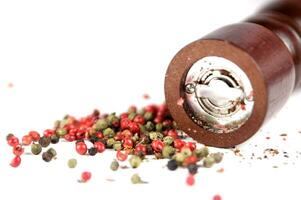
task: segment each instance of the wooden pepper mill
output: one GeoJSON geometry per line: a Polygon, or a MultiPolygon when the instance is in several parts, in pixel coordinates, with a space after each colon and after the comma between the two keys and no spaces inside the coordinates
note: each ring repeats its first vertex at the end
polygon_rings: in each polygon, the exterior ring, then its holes
{"type": "Polygon", "coordinates": [[[165,93],[167,106],[180,128],[196,140],[206,145],[220,147],[232,147],[245,141],[257,132],[262,125],[283,106],[291,94],[301,83],[301,0],[287,0],[285,1],[277,1],[267,6],[243,22],[223,27],[188,45],[181,49],[172,60],[166,73],[165,84],[165,93]]]}

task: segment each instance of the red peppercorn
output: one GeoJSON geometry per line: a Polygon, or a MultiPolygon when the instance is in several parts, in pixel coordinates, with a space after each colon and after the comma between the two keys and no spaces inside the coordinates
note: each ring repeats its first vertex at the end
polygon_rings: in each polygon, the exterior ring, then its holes
{"type": "Polygon", "coordinates": [[[134,153],[136,154],[134,155],[146,155],[147,150],[146,146],[142,144],[137,144],[139,145],[136,145],[134,153]]]}
{"type": "Polygon", "coordinates": [[[24,147],[23,149],[21,145],[17,145],[13,147],[13,154],[17,156],[21,156],[24,152],[24,147]]]}
{"type": "Polygon", "coordinates": [[[97,150],[98,153],[100,153],[104,152],[106,147],[105,146],[102,142],[96,142],[95,141],[94,146],[97,150]]]}
{"type": "Polygon", "coordinates": [[[143,116],[142,115],[139,115],[135,116],[135,117],[133,121],[134,121],[134,122],[142,125],[145,124],[145,120],[143,116]]]}
{"type": "Polygon", "coordinates": [[[183,163],[185,165],[183,166],[188,166],[188,165],[197,163],[198,159],[196,156],[190,156],[186,158],[183,163]]]}
{"type": "Polygon", "coordinates": [[[159,152],[161,152],[164,146],[164,143],[160,140],[154,140],[151,144],[152,147],[154,151],[159,152]]]}
{"type": "Polygon", "coordinates": [[[123,119],[128,118],[128,113],[123,113],[120,115],[120,119],[123,119]]]}
{"type": "Polygon", "coordinates": [[[213,195],[213,200],[222,200],[222,197],[219,195],[215,195],[214,197],[213,195]]]}
{"type": "Polygon", "coordinates": [[[183,146],[187,143],[186,142],[180,139],[175,139],[174,142],[174,147],[179,150],[183,148],[181,147],[185,147],[183,146]]]}
{"type": "Polygon", "coordinates": [[[176,130],[174,129],[169,130],[167,132],[167,136],[169,136],[175,139],[179,138],[178,137],[178,134],[176,130]]]}
{"type": "Polygon", "coordinates": [[[30,135],[33,141],[38,141],[40,138],[40,134],[38,132],[34,131],[31,131],[28,133],[29,137],[30,135]]]}
{"type": "Polygon", "coordinates": [[[96,132],[95,136],[98,138],[102,139],[104,136],[102,132],[96,132]]]}
{"type": "Polygon", "coordinates": [[[126,148],[132,148],[134,144],[132,140],[133,139],[127,138],[126,137],[123,141],[123,147],[126,148]]]}
{"type": "Polygon", "coordinates": [[[162,123],[163,119],[164,118],[160,116],[156,116],[156,118],[154,120],[155,123],[162,123]]]}
{"type": "Polygon", "coordinates": [[[138,124],[134,122],[131,122],[129,125],[129,130],[133,133],[140,133],[140,128],[138,124]]]}
{"type": "Polygon", "coordinates": [[[124,130],[129,128],[129,124],[132,122],[127,118],[123,118],[122,120],[121,118],[120,125],[121,129],[124,130]]]}
{"type": "Polygon", "coordinates": [[[19,145],[19,139],[17,137],[13,136],[12,136],[10,137],[9,137],[7,142],[8,142],[9,145],[13,147],[17,145],[19,145]]]}
{"type": "Polygon", "coordinates": [[[78,129],[76,128],[70,128],[69,132],[67,133],[74,136],[76,136],[76,134],[78,131],[78,129]]]}
{"type": "Polygon", "coordinates": [[[90,180],[92,176],[91,172],[88,172],[86,171],[82,173],[81,176],[81,182],[86,182],[90,180]]]}
{"type": "Polygon", "coordinates": [[[156,105],[149,105],[144,108],[145,112],[149,112],[153,113],[157,112],[157,108],[156,105]]]}
{"type": "Polygon", "coordinates": [[[195,179],[193,175],[189,174],[187,178],[186,177],[186,181],[187,185],[191,186],[195,184],[195,179]]]}
{"type": "Polygon", "coordinates": [[[32,138],[30,135],[26,135],[22,137],[22,144],[26,146],[30,145],[31,144],[33,139],[32,138]]]}
{"type": "Polygon", "coordinates": [[[19,156],[15,156],[10,163],[10,167],[11,166],[15,168],[19,166],[21,162],[21,157],[19,156]]]}
{"type": "Polygon", "coordinates": [[[114,140],[117,141],[121,141],[123,138],[122,132],[117,132],[115,136],[114,135],[114,140]]]}
{"type": "Polygon", "coordinates": [[[46,129],[46,131],[45,129],[43,133],[45,137],[52,137],[50,136],[54,135],[55,131],[54,133],[54,130],[50,129],[46,129]]]}
{"type": "Polygon", "coordinates": [[[122,152],[123,151],[118,150],[116,156],[117,160],[121,161],[125,161],[127,159],[128,155],[127,154],[122,152]]]}
{"type": "Polygon", "coordinates": [[[194,151],[196,148],[196,143],[194,142],[188,142],[183,146],[187,147],[192,151],[194,151]]]}
{"type": "Polygon", "coordinates": [[[64,134],[64,139],[69,142],[75,141],[76,140],[76,136],[75,135],[67,134],[65,136],[64,134]]]}
{"type": "Polygon", "coordinates": [[[127,130],[125,130],[121,132],[122,137],[125,138],[132,138],[133,135],[131,131],[127,130]]]}
{"type": "Polygon", "coordinates": [[[76,149],[77,153],[80,153],[78,154],[82,155],[86,154],[87,150],[87,145],[83,142],[77,142],[76,145],[76,149]]]}

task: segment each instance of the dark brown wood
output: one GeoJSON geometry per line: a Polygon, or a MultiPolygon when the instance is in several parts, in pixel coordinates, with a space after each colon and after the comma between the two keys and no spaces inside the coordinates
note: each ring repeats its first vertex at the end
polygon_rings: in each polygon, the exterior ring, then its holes
{"type": "Polygon", "coordinates": [[[301,1],[288,0],[274,3],[264,8],[254,15],[243,22],[221,28],[194,42],[184,47],[172,60],[166,73],[165,86],[165,91],[166,101],[172,115],[180,127],[192,137],[198,141],[206,145],[220,147],[232,147],[245,141],[257,132],[264,122],[277,112],[285,103],[295,88],[301,86],[301,1]],[[183,108],[178,102],[179,99],[184,98],[183,89],[183,79],[192,65],[201,58],[214,55],[226,58],[237,64],[246,73],[250,80],[254,90],[254,109],[250,117],[245,124],[238,129],[232,132],[218,134],[207,131],[192,121],[183,108]]]}

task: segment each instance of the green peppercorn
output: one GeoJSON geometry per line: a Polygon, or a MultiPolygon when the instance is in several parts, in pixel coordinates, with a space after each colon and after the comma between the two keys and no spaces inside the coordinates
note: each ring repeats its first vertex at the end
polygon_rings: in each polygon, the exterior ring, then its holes
{"type": "Polygon", "coordinates": [[[185,147],[183,148],[182,148],[180,153],[183,154],[184,157],[186,158],[192,155],[192,150],[191,152],[190,148],[186,147],[188,148],[185,147]]]}
{"type": "Polygon", "coordinates": [[[134,174],[133,176],[132,174],[131,181],[133,184],[138,184],[143,183],[139,175],[138,174],[134,174]]]}
{"type": "Polygon", "coordinates": [[[197,149],[196,148],[195,153],[198,158],[203,158],[208,156],[209,154],[209,149],[207,147],[202,147],[201,149],[197,149]]]}
{"type": "Polygon", "coordinates": [[[46,147],[49,146],[49,145],[51,141],[52,140],[48,137],[43,136],[39,139],[39,143],[42,147],[46,147]]]}
{"type": "Polygon", "coordinates": [[[106,119],[109,124],[113,124],[115,122],[119,121],[119,118],[117,117],[115,113],[110,113],[112,114],[108,115],[106,119]]]}
{"type": "Polygon", "coordinates": [[[99,121],[98,119],[94,125],[94,127],[96,131],[103,130],[107,128],[108,128],[108,122],[104,119],[99,119],[99,121]]]}
{"type": "Polygon", "coordinates": [[[162,152],[163,157],[166,158],[171,158],[175,153],[175,148],[174,148],[171,146],[164,146],[162,152]]]}
{"type": "Polygon", "coordinates": [[[153,119],[153,117],[154,117],[152,112],[146,112],[144,115],[144,119],[147,121],[149,121],[153,119]]]}
{"type": "Polygon", "coordinates": [[[171,145],[173,143],[174,139],[174,138],[170,136],[167,136],[163,138],[163,141],[165,145],[171,145]]]}
{"type": "Polygon", "coordinates": [[[56,135],[53,135],[50,137],[51,141],[52,144],[57,144],[58,143],[60,138],[56,135]]]}
{"type": "Polygon", "coordinates": [[[133,143],[134,142],[137,142],[139,139],[140,138],[138,134],[136,133],[132,138],[133,143]]]}
{"type": "Polygon", "coordinates": [[[42,149],[42,148],[40,144],[32,144],[31,147],[31,152],[35,155],[37,155],[41,153],[42,149]]]}
{"type": "Polygon", "coordinates": [[[69,159],[67,165],[68,163],[68,167],[71,168],[75,168],[77,165],[77,160],[75,159],[69,159]]]}
{"type": "Polygon", "coordinates": [[[140,166],[138,165],[140,165],[142,161],[140,157],[135,155],[134,155],[129,159],[130,165],[133,167],[131,168],[136,168],[140,166]]]}
{"type": "Polygon", "coordinates": [[[145,129],[148,131],[153,131],[155,128],[155,126],[153,122],[149,121],[145,124],[145,129]]]}
{"type": "Polygon", "coordinates": [[[155,140],[160,139],[160,140],[164,138],[162,137],[164,137],[162,133],[158,132],[151,132],[150,131],[149,136],[151,140],[155,140]]]}
{"type": "Polygon", "coordinates": [[[139,109],[137,113],[138,114],[143,116],[145,114],[145,110],[142,108],[143,109],[139,109]]]}
{"type": "Polygon", "coordinates": [[[122,149],[122,145],[120,141],[116,141],[113,145],[113,149],[116,151],[121,150],[122,149]]]}
{"type": "Polygon", "coordinates": [[[204,158],[203,162],[203,166],[207,168],[210,168],[214,165],[215,161],[213,157],[207,156],[209,157],[204,158]]]}
{"type": "Polygon", "coordinates": [[[180,164],[182,164],[186,157],[187,156],[185,156],[181,153],[176,153],[174,157],[173,158],[180,164]]]}
{"type": "Polygon", "coordinates": [[[110,128],[106,128],[103,132],[103,135],[108,138],[112,138],[116,135],[115,134],[114,130],[110,128]]]}
{"type": "Polygon", "coordinates": [[[157,160],[158,159],[162,159],[163,157],[162,153],[158,152],[155,152],[154,154],[157,160]]]}
{"type": "Polygon", "coordinates": [[[215,161],[215,163],[220,163],[222,161],[223,157],[223,153],[217,152],[219,153],[215,153],[211,154],[211,157],[213,157],[215,161]]]}
{"type": "Polygon", "coordinates": [[[57,154],[56,150],[52,148],[49,148],[46,152],[52,155],[52,157],[55,157],[57,154]]]}
{"type": "Polygon", "coordinates": [[[66,135],[67,134],[67,130],[63,129],[58,129],[56,132],[56,134],[60,137],[62,137],[66,135]]]}
{"type": "Polygon", "coordinates": [[[92,147],[88,149],[88,154],[91,156],[95,156],[97,153],[98,152],[96,148],[94,147],[92,147]]]}
{"type": "Polygon", "coordinates": [[[111,164],[110,167],[112,171],[117,171],[119,167],[119,164],[117,160],[115,159],[114,159],[111,164]]]}
{"type": "Polygon", "coordinates": [[[178,168],[178,164],[176,160],[172,159],[170,160],[169,160],[167,164],[167,168],[172,171],[176,170],[178,168]]]}
{"type": "Polygon", "coordinates": [[[116,141],[112,138],[110,138],[106,141],[106,145],[108,148],[112,148],[116,141]]]}
{"type": "Polygon", "coordinates": [[[158,125],[157,123],[155,127],[157,132],[161,132],[163,129],[163,124],[162,123],[158,123],[158,125]]]}
{"type": "Polygon", "coordinates": [[[143,125],[139,124],[140,132],[141,133],[146,133],[147,131],[146,127],[143,125]]]}
{"type": "Polygon", "coordinates": [[[132,112],[128,115],[128,119],[132,121],[135,117],[137,114],[135,112],[132,112]]]}
{"type": "Polygon", "coordinates": [[[47,152],[44,152],[42,155],[42,159],[46,162],[50,162],[51,161],[53,157],[51,153],[47,152]]]}

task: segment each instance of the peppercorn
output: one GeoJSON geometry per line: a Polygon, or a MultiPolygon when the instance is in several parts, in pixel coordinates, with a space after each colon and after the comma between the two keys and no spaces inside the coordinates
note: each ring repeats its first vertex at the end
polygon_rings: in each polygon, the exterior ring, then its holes
{"type": "Polygon", "coordinates": [[[143,183],[139,175],[138,174],[134,174],[133,176],[132,174],[131,181],[133,184],[138,184],[143,183]]]}
{"type": "Polygon", "coordinates": [[[128,119],[132,121],[133,119],[134,121],[134,119],[137,114],[135,112],[131,112],[128,116],[128,119]]]}
{"type": "Polygon", "coordinates": [[[220,163],[222,161],[223,157],[223,153],[217,152],[219,153],[215,153],[211,154],[211,157],[213,157],[215,161],[215,163],[220,163]]]}
{"type": "Polygon", "coordinates": [[[103,131],[104,137],[108,138],[112,138],[116,135],[115,134],[114,130],[110,128],[107,128],[103,131]]]}
{"type": "Polygon", "coordinates": [[[97,149],[95,147],[91,147],[88,151],[89,155],[92,156],[96,155],[97,153],[97,149]]]}
{"type": "Polygon", "coordinates": [[[147,144],[146,147],[146,154],[149,155],[153,155],[153,151],[154,153],[152,146],[149,144],[147,144]]]}
{"type": "Polygon", "coordinates": [[[67,130],[63,129],[58,129],[56,132],[56,134],[60,137],[62,137],[67,134],[67,130]]]}
{"type": "Polygon", "coordinates": [[[182,164],[186,157],[181,153],[176,153],[174,157],[173,158],[180,164],[182,164]]]}
{"type": "Polygon", "coordinates": [[[32,138],[30,135],[24,135],[22,138],[22,145],[23,145],[27,146],[31,144],[33,139],[32,138]]]}
{"type": "Polygon", "coordinates": [[[10,163],[10,166],[15,168],[19,166],[21,163],[21,157],[19,156],[15,156],[10,163]]]}
{"type": "Polygon", "coordinates": [[[51,141],[50,137],[43,136],[39,139],[39,143],[42,147],[46,148],[44,147],[48,147],[51,141]]]}
{"type": "Polygon", "coordinates": [[[77,160],[75,159],[69,159],[67,165],[68,163],[68,167],[71,168],[75,168],[77,165],[77,160]]]}
{"type": "Polygon", "coordinates": [[[142,161],[140,157],[135,155],[134,155],[129,159],[130,165],[133,167],[131,168],[136,168],[140,166],[138,165],[140,165],[142,161]]]}
{"type": "Polygon", "coordinates": [[[163,139],[163,134],[159,132],[151,132],[150,131],[149,136],[151,140],[163,139]]]}
{"type": "Polygon", "coordinates": [[[119,167],[119,164],[117,160],[115,159],[114,159],[111,164],[110,167],[112,171],[117,171],[119,167]]]}
{"type": "Polygon", "coordinates": [[[122,152],[123,151],[118,150],[116,154],[116,156],[117,160],[121,161],[125,161],[127,159],[128,155],[127,154],[122,152]]]}
{"type": "Polygon", "coordinates": [[[141,133],[146,133],[147,131],[146,127],[143,125],[139,124],[140,132],[141,133]]]}
{"type": "Polygon", "coordinates": [[[192,151],[187,147],[185,147],[181,149],[181,155],[182,153],[185,158],[186,158],[192,155],[192,151]]]}
{"type": "Polygon", "coordinates": [[[167,164],[167,168],[172,171],[176,170],[178,168],[178,164],[176,160],[172,159],[170,160],[169,160],[167,164]]]}
{"type": "Polygon", "coordinates": [[[13,135],[14,137],[14,134],[10,133],[9,133],[6,137],[7,142],[13,135]]]}
{"type": "Polygon", "coordinates": [[[81,174],[81,178],[80,182],[83,183],[84,183],[90,180],[92,176],[91,172],[84,172],[81,174]]]}
{"type": "Polygon", "coordinates": [[[58,143],[60,138],[56,135],[53,135],[50,137],[51,141],[52,144],[57,144],[58,143]]]}
{"type": "Polygon", "coordinates": [[[85,142],[81,141],[78,141],[76,144],[76,148],[77,154],[78,152],[81,156],[82,155],[86,154],[87,150],[87,144],[86,146],[85,142]]]}
{"type": "Polygon", "coordinates": [[[164,146],[162,152],[163,157],[166,158],[171,158],[175,153],[175,148],[174,148],[170,146],[164,146]]]}
{"type": "Polygon", "coordinates": [[[111,125],[119,121],[119,119],[116,115],[116,113],[110,113],[112,114],[108,115],[106,119],[109,124],[111,125]]]}
{"type": "Polygon", "coordinates": [[[47,151],[48,153],[52,155],[52,157],[55,157],[57,154],[56,150],[52,148],[49,148],[47,151]]]}
{"type": "Polygon", "coordinates": [[[157,132],[161,132],[163,130],[163,126],[162,123],[157,123],[155,127],[155,128],[157,132]]]}
{"type": "Polygon", "coordinates": [[[112,138],[109,138],[106,142],[106,147],[108,148],[112,148],[116,141],[112,138]]]}
{"type": "Polygon", "coordinates": [[[101,153],[105,151],[105,146],[103,142],[99,141],[94,143],[94,147],[97,149],[98,153],[101,153]]]}
{"type": "Polygon", "coordinates": [[[145,129],[148,131],[153,131],[155,128],[155,126],[153,122],[149,121],[148,121],[145,126],[145,129]]]}
{"type": "Polygon", "coordinates": [[[41,153],[42,149],[41,145],[39,144],[32,144],[31,146],[31,150],[32,154],[37,155],[41,153]]]}
{"type": "Polygon", "coordinates": [[[7,143],[11,146],[13,147],[19,144],[19,139],[18,138],[14,136],[10,136],[8,139],[7,143]]]}
{"type": "Polygon", "coordinates": [[[207,168],[209,168],[213,166],[215,162],[214,158],[209,156],[205,158],[204,158],[203,162],[203,166],[207,168]]]}
{"type": "Polygon", "coordinates": [[[44,152],[42,155],[42,159],[46,162],[50,162],[51,161],[53,157],[51,153],[49,152],[44,152]]]}
{"type": "Polygon", "coordinates": [[[153,117],[154,117],[152,112],[146,112],[144,115],[144,117],[145,121],[149,121],[153,119],[153,117]]]}
{"type": "Polygon", "coordinates": [[[190,166],[189,164],[187,168],[189,172],[189,173],[194,175],[195,174],[196,174],[198,170],[198,166],[195,164],[190,164],[190,166]]]}
{"type": "Polygon", "coordinates": [[[203,158],[208,156],[209,155],[209,151],[208,147],[203,147],[200,149],[198,149],[195,151],[198,158],[203,158]]]}
{"type": "Polygon", "coordinates": [[[186,177],[186,182],[188,186],[190,186],[194,185],[195,181],[195,179],[193,175],[189,174],[187,178],[186,177]]]}
{"type": "Polygon", "coordinates": [[[108,128],[108,122],[104,119],[101,119],[97,120],[97,121],[94,126],[94,127],[96,131],[103,130],[107,128],[108,128]]]}
{"type": "Polygon", "coordinates": [[[171,145],[173,143],[174,139],[174,138],[170,136],[167,136],[163,138],[163,141],[165,145],[171,145]]]}
{"type": "Polygon", "coordinates": [[[114,143],[113,148],[115,151],[121,150],[122,149],[122,145],[120,141],[118,141],[114,143]]]}

